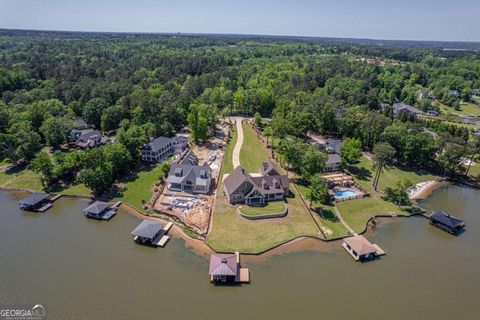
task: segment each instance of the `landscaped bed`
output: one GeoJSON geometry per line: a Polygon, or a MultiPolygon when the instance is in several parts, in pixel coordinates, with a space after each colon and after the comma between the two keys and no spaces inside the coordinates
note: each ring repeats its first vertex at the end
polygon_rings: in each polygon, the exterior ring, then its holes
{"type": "Polygon", "coordinates": [[[272,217],[281,216],[286,214],[287,208],[283,201],[269,201],[266,205],[262,206],[250,206],[244,205],[239,207],[239,211],[241,215],[248,217],[257,218],[267,218],[272,217]]]}

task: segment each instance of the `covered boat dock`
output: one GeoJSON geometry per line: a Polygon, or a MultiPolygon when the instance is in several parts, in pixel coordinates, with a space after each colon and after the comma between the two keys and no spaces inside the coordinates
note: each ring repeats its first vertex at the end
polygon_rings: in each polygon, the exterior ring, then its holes
{"type": "Polygon", "coordinates": [[[18,204],[21,210],[31,211],[38,212],[43,212],[49,209],[52,205],[49,194],[43,193],[32,193],[32,194],[25,198],[19,201],[18,204]]]}
{"type": "Polygon", "coordinates": [[[161,222],[154,221],[148,220],[143,220],[131,233],[135,242],[146,245],[154,246],[158,246],[162,247],[168,242],[169,238],[166,234],[172,225],[172,223],[165,224],[161,222]]]}
{"type": "Polygon", "coordinates": [[[246,283],[250,282],[249,272],[249,268],[241,268],[240,259],[240,255],[238,251],[234,254],[221,254],[215,253],[211,255],[210,262],[209,273],[211,282],[217,284],[225,284],[246,283]]]}
{"type": "Polygon", "coordinates": [[[458,235],[462,231],[466,224],[462,220],[442,211],[434,211],[429,217],[430,223],[438,228],[454,235],[458,235]]]}
{"type": "Polygon", "coordinates": [[[355,261],[365,261],[372,260],[379,256],[386,254],[379,246],[375,244],[371,244],[365,237],[359,235],[355,235],[355,236],[343,239],[342,245],[346,251],[350,254],[355,261]]]}
{"type": "Polygon", "coordinates": [[[113,207],[108,203],[100,201],[96,201],[83,210],[83,212],[86,217],[95,219],[100,220],[110,220],[116,213],[115,208],[113,207]]]}

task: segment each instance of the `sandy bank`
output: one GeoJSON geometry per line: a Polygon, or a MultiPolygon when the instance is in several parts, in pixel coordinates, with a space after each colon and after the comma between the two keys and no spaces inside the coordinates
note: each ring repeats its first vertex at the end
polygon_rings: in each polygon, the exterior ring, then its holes
{"type": "Polygon", "coordinates": [[[449,183],[442,179],[438,180],[434,180],[422,182],[415,185],[408,193],[410,200],[421,200],[425,199],[435,190],[439,188],[448,184],[449,183]]]}

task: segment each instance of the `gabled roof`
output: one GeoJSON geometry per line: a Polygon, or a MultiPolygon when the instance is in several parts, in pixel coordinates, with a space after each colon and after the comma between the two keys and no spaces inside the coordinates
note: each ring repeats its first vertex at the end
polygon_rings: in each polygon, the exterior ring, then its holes
{"type": "Polygon", "coordinates": [[[212,254],[210,260],[209,275],[220,276],[236,276],[238,272],[238,266],[235,254],[212,254]]]}
{"type": "Polygon", "coordinates": [[[284,189],[288,189],[289,185],[289,178],[285,175],[273,175],[269,176],[252,177],[251,180],[258,188],[262,194],[264,194],[284,192],[284,189]],[[275,181],[280,185],[280,188],[275,188],[275,181]],[[268,189],[264,189],[264,184],[268,184],[268,189]]]}
{"type": "Polygon", "coordinates": [[[400,111],[405,110],[413,114],[422,114],[423,112],[418,109],[406,104],[402,102],[400,103],[396,103],[392,105],[392,108],[394,112],[394,114],[398,114],[400,111]]]}
{"type": "Polygon", "coordinates": [[[457,227],[461,227],[464,224],[462,220],[452,216],[442,211],[436,211],[429,217],[433,220],[441,223],[445,225],[453,228],[457,227]]]}
{"type": "Polygon", "coordinates": [[[337,154],[328,154],[328,157],[326,163],[328,165],[336,164],[341,162],[341,157],[337,154]]]}
{"type": "Polygon", "coordinates": [[[354,250],[357,254],[358,255],[363,255],[371,253],[376,253],[376,249],[373,246],[365,237],[361,236],[354,236],[347,238],[343,239],[344,242],[354,250]]]}
{"type": "Polygon", "coordinates": [[[49,197],[49,195],[44,193],[32,193],[32,194],[23,199],[18,202],[21,205],[30,205],[28,206],[34,205],[43,201],[49,197]]]}
{"type": "Polygon", "coordinates": [[[236,191],[240,185],[247,181],[253,184],[250,174],[240,166],[238,166],[223,180],[226,191],[229,195],[236,191]]]}
{"type": "Polygon", "coordinates": [[[167,183],[182,183],[188,179],[193,182],[198,182],[198,184],[206,185],[206,180],[211,179],[211,168],[205,165],[201,166],[186,164],[172,164],[170,168],[169,174],[167,178],[167,183]],[[206,178],[201,178],[203,171],[205,174],[206,178]],[[200,180],[205,180],[205,184],[200,182],[200,180]],[[177,176],[177,174],[181,173],[181,176],[177,176]]]}
{"type": "Polygon", "coordinates": [[[270,160],[263,162],[260,169],[262,175],[267,175],[272,174],[272,170],[274,171],[273,174],[275,175],[279,175],[280,173],[280,172],[274,163],[270,160]]]}
{"type": "Polygon", "coordinates": [[[145,238],[153,239],[159,232],[162,228],[163,228],[164,224],[160,222],[148,220],[143,220],[131,233],[132,236],[139,236],[145,238]]]}
{"type": "Polygon", "coordinates": [[[150,149],[150,150],[155,152],[171,144],[172,143],[172,139],[165,137],[158,137],[145,145],[145,147],[151,148],[150,149]]]}
{"type": "Polygon", "coordinates": [[[196,155],[195,155],[191,150],[183,159],[180,164],[193,165],[197,165],[198,163],[198,159],[196,155]]]}
{"type": "Polygon", "coordinates": [[[86,130],[81,130],[80,133],[79,140],[86,141],[96,136],[97,136],[101,137],[101,133],[97,130],[93,129],[84,129],[86,130]]]}
{"type": "Polygon", "coordinates": [[[106,209],[110,208],[110,205],[108,203],[99,201],[95,201],[95,202],[83,210],[83,211],[88,213],[99,214],[106,210],[106,209]]]}

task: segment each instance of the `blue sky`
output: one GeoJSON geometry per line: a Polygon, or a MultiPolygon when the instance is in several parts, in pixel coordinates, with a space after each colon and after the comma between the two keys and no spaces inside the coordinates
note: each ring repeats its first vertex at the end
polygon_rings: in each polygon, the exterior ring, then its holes
{"type": "Polygon", "coordinates": [[[480,41],[480,0],[315,0],[246,0],[240,1],[216,0],[74,0],[0,0],[0,28],[91,31],[161,32],[209,33],[265,34],[272,35],[292,35],[386,39],[438,40],[465,41],[480,41]]]}

